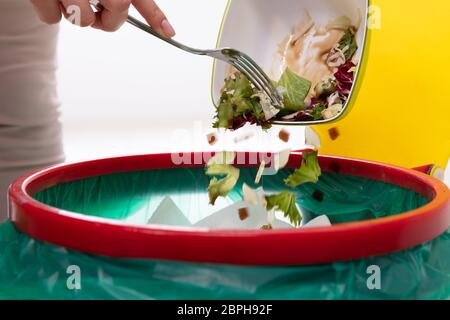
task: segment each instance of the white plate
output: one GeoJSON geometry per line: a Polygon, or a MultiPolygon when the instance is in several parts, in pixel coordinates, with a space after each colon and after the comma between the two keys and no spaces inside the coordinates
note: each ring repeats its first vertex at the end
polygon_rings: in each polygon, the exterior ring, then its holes
{"type": "MultiPolygon", "coordinates": [[[[343,15],[349,17],[355,25],[359,22],[357,37],[358,49],[356,56],[357,60],[361,62],[366,36],[369,0],[279,0],[275,1],[249,0],[230,0],[229,4],[225,13],[223,23],[218,40],[217,47],[232,47],[246,53],[251,57],[271,76],[277,77],[270,72],[276,59],[277,46],[291,33],[293,27],[298,23],[306,10],[317,24],[324,25],[332,19],[343,15]]],[[[212,96],[215,104],[220,100],[220,92],[227,74],[227,63],[216,61],[213,71],[212,96]]],[[[310,122],[283,122],[283,124],[316,124],[334,121],[344,114],[352,96],[351,94],[342,112],[335,118],[326,120],[310,122]]],[[[358,73],[361,63],[359,63],[354,79],[358,79],[358,73]]]]}

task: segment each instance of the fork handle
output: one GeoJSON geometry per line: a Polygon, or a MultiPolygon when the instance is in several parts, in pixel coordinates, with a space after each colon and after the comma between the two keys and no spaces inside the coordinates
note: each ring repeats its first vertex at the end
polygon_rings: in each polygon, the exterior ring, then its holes
{"type": "MultiPolygon", "coordinates": [[[[164,37],[149,25],[144,23],[137,19],[129,15],[127,18],[127,22],[132,25],[152,35],[169,44],[187,52],[198,55],[208,55],[202,50],[196,49],[182,44],[170,38],[164,37]]],[[[89,0],[91,6],[98,10],[103,10],[103,6],[101,4],[99,0],[89,0]]]]}
{"type": "Polygon", "coordinates": [[[180,43],[179,42],[167,37],[163,36],[150,26],[131,16],[128,16],[127,21],[130,24],[152,35],[169,44],[187,52],[199,55],[207,55],[202,50],[196,49],[185,45],[180,43]]]}

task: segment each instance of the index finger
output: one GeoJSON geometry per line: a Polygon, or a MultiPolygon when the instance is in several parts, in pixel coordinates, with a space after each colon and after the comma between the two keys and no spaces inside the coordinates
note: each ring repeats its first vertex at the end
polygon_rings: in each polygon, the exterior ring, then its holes
{"type": "Polygon", "coordinates": [[[166,16],[158,6],[153,0],[133,0],[132,3],[133,5],[150,25],[160,34],[170,38],[175,36],[175,31],[169,22],[166,16]]]}

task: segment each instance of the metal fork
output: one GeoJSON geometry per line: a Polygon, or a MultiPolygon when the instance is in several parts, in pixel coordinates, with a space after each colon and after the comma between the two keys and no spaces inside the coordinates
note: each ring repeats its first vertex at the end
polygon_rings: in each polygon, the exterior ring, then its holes
{"type": "MultiPolygon", "coordinates": [[[[280,95],[265,72],[259,67],[257,63],[246,54],[231,48],[223,48],[208,50],[202,50],[190,47],[180,43],[172,39],[164,37],[157,32],[150,26],[131,16],[128,16],[127,22],[136,27],[178,48],[193,54],[212,57],[212,58],[223,61],[231,65],[247,77],[252,84],[259,90],[264,91],[270,99],[274,107],[282,108],[283,104],[280,95]]],[[[90,0],[90,3],[97,9],[101,11],[102,7],[99,0],[90,0]]]]}

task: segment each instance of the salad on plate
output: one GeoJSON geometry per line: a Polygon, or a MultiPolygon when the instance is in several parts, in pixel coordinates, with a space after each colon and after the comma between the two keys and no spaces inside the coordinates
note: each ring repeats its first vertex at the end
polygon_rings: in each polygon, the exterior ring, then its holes
{"type": "Polygon", "coordinates": [[[235,68],[230,68],[221,92],[220,100],[216,107],[214,127],[236,130],[248,123],[267,129],[271,127],[273,122],[297,122],[328,120],[335,118],[342,112],[350,94],[353,85],[355,72],[357,68],[356,53],[358,49],[356,38],[357,29],[348,17],[341,16],[331,20],[325,25],[317,25],[306,12],[304,17],[293,29],[290,35],[280,43],[274,65],[281,75],[278,80],[273,82],[278,92],[283,99],[283,106],[279,108],[274,107],[266,94],[253,86],[246,76],[240,73],[235,68]]]}

